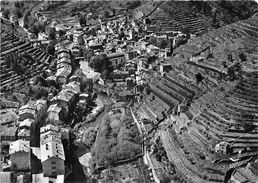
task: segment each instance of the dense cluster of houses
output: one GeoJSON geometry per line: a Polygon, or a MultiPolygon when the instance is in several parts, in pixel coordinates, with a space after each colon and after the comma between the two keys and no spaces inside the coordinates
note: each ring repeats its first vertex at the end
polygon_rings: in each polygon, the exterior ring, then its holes
{"type": "MultiPolygon", "coordinates": [[[[30,101],[26,104],[20,107],[15,127],[11,130],[1,134],[1,142],[10,146],[9,151],[10,158],[5,157],[4,170],[20,171],[22,176],[32,171],[32,182],[43,181],[54,182],[60,179],[62,183],[65,176],[65,152],[62,140],[69,132],[64,132],[64,128],[57,127],[67,122],[71,122],[69,116],[73,110],[76,103],[81,104],[86,104],[90,97],[89,93],[81,93],[81,87],[82,83],[81,78],[72,74],[72,62],[70,56],[78,57],[81,45],[78,46],[79,36],[83,37],[85,44],[85,48],[91,48],[95,54],[106,53],[111,66],[113,69],[113,81],[117,83],[123,83],[127,86],[119,95],[119,100],[124,101],[131,101],[134,97],[134,87],[137,83],[142,85],[139,78],[148,66],[147,61],[147,56],[154,55],[160,58],[166,57],[172,49],[164,49],[162,50],[158,47],[148,43],[148,36],[144,37],[142,32],[143,28],[138,23],[133,20],[130,23],[126,17],[121,17],[118,19],[104,22],[98,21],[99,25],[94,26],[97,29],[96,36],[86,36],[80,28],[73,28],[69,30],[64,26],[60,26],[54,22],[51,26],[58,30],[67,30],[68,40],[72,36],[73,43],[71,47],[63,48],[57,43],[56,51],[57,55],[56,64],[56,74],[47,69],[48,76],[46,80],[48,82],[52,81],[62,85],[62,89],[55,97],[51,92],[46,100],[41,99],[36,101],[30,101]],[[35,162],[41,164],[43,174],[35,169],[35,162]],[[145,56],[138,57],[145,54],[145,56]]],[[[39,40],[47,40],[46,33],[39,33],[39,40]]],[[[168,42],[168,37],[163,35],[159,36],[154,33],[151,34],[159,39],[166,39],[168,42]]],[[[47,18],[37,13],[36,18],[42,20],[47,18]]],[[[22,27],[23,25],[23,20],[19,20],[22,27]]]]}
{"type": "MultiPolygon", "coordinates": [[[[65,169],[64,163],[65,159],[65,154],[62,142],[63,138],[69,138],[69,130],[65,132],[65,128],[59,129],[58,125],[63,124],[66,122],[70,122],[68,116],[76,102],[79,101],[79,94],[80,96],[80,102],[86,102],[82,92],[81,95],[81,78],[75,75],[69,78],[67,74],[62,79],[61,76],[55,81],[63,83],[62,89],[55,97],[51,92],[47,100],[41,99],[34,101],[30,101],[26,104],[20,107],[18,113],[18,118],[16,122],[16,126],[10,134],[10,130],[5,133],[1,133],[1,141],[2,143],[10,146],[9,151],[5,153],[11,157],[5,156],[5,162],[3,169],[6,170],[10,169],[14,171],[23,172],[25,176],[29,171],[36,172],[31,169],[36,167],[33,166],[35,160],[31,157],[35,156],[39,159],[43,169],[43,174],[37,172],[32,175],[33,182],[42,181],[47,179],[54,182],[58,180],[62,182],[64,181],[65,169]],[[56,180],[52,180],[54,175],[56,180]],[[40,133],[36,133],[38,129],[40,133]],[[62,139],[60,138],[62,133],[62,139]]],[[[66,60],[69,55],[64,52],[60,52],[58,59],[58,63],[63,64],[61,63],[67,64],[66,60]]],[[[57,69],[66,70],[63,67],[57,69]]],[[[86,100],[90,97],[86,96],[86,100]]]]}
{"type": "Polygon", "coordinates": [[[70,75],[72,71],[71,61],[69,51],[64,49],[60,49],[59,51],[58,49],[57,56],[58,60],[57,61],[57,71],[55,75],[57,83],[63,84],[67,82],[70,75]]]}

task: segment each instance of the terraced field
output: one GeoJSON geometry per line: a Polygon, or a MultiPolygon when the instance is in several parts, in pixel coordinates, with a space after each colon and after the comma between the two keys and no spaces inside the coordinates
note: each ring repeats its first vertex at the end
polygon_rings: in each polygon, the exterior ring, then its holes
{"type": "Polygon", "coordinates": [[[236,51],[236,50],[241,48],[244,50],[248,50],[257,47],[258,37],[258,32],[257,34],[258,26],[257,28],[258,22],[258,17],[253,17],[248,19],[237,22],[209,32],[201,36],[195,38],[191,38],[188,42],[188,44],[182,45],[174,52],[183,54],[185,58],[190,58],[192,54],[198,53],[198,51],[210,46],[215,57],[221,54],[225,54],[225,50],[228,49],[232,51],[236,51]]]}
{"type": "MultiPolygon", "coordinates": [[[[189,119],[186,126],[179,129],[179,132],[175,132],[176,125],[170,129],[169,127],[161,133],[162,141],[170,161],[174,164],[177,169],[185,175],[186,179],[190,182],[223,182],[229,170],[233,168],[235,171],[231,174],[234,179],[243,182],[256,182],[258,178],[249,168],[250,164],[256,160],[258,156],[258,71],[257,63],[258,20],[257,16],[241,21],[210,32],[194,39],[190,40],[188,44],[182,46],[175,52],[181,54],[185,57],[180,62],[186,62],[192,56],[208,46],[212,48],[214,59],[209,61],[219,70],[221,54],[227,49],[229,54],[240,50],[246,54],[246,61],[240,62],[241,68],[239,72],[239,78],[235,80],[235,84],[226,81],[219,81],[211,90],[208,86],[204,95],[198,91],[191,88],[187,77],[179,77],[179,75],[183,75],[188,72],[181,68],[175,68],[162,79],[155,82],[155,86],[150,86],[157,96],[161,98],[164,102],[173,107],[188,100],[193,102],[188,111],[193,118],[189,119]],[[226,154],[220,153],[215,151],[215,146],[222,142],[228,144],[228,150],[226,154]],[[217,90],[223,85],[227,85],[231,89],[223,90],[217,90]],[[197,94],[198,98],[194,98],[197,94]]],[[[206,87],[207,83],[203,83],[200,87],[206,87]]],[[[192,73],[193,76],[198,73],[192,73]]]]}
{"type": "Polygon", "coordinates": [[[182,31],[186,26],[190,33],[195,34],[197,34],[205,31],[207,28],[199,18],[198,20],[198,17],[192,14],[184,12],[179,12],[173,13],[171,16],[170,14],[165,12],[161,9],[157,9],[149,18],[152,20],[152,24],[156,24],[161,25],[161,30],[159,31],[182,31]]]}
{"type": "Polygon", "coordinates": [[[187,179],[191,182],[223,182],[226,175],[227,170],[233,167],[237,170],[233,175],[236,180],[242,181],[248,181],[255,182],[258,178],[248,167],[237,169],[240,166],[245,165],[249,162],[257,159],[258,153],[258,146],[257,142],[258,136],[258,103],[257,99],[258,93],[257,87],[258,81],[258,72],[253,72],[251,73],[243,73],[243,78],[235,88],[234,90],[230,92],[222,99],[218,100],[215,106],[208,108],[190,122],[188,127],[179,133],[175,133],[173,129],[167,129],[161,133],[162,141],[170,160],[177,168],[181,172],[183,172],[187,179]],[[216,153],[213,151],[216,144],[223,141],[229,143],[231,153],[226,154],[216,153]],[[233,158],[235,161],[231,161],[233,158]]]}
{"type": "Polygon", "coordinates": [[[30,43],[26,41],[21,39],[15,34],[3,31],[1,34],[1,51],[0,55],[1,73],[0,77],[1,87],[1,92],[7,90],[17,87],[21,86],[25,84],[26,80],[31,78],[43,72],[42,71],[47,69],[52,58],[44,51],[38,48],[34,48],[30,43]],[[6,61],[7,57],[13,54],[24,55],[22,54],[26,53],[28,57],[22,56],[21,61],[27,65],[23,65],[23,70],[25,70],[24,74],[19,74],[13,70],[12,66],[6,61]]]}

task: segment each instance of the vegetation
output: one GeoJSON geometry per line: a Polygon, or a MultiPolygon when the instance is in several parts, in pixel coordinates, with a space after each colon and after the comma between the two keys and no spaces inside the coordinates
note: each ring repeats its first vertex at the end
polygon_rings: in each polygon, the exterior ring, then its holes
{"type": "Polygon", "coordinates": [[[46,48],[47,53],[53,56],[55,55],[55,44],[54,43],[50,41],[48,44],[47,49],[46,48]]]}
{"type": "Polygon", "coordinates": [[[102,73],[101,72],[109,68],[109,64],[108,60],[107,55],[102,53],[102,54],[97,55],[90,58],[89,66],[94,69],[94,71],[102,73]]]}
{"type": "Polygon", "coordinates": [[[81,27],[85,27],[86,25],[86,20],[85,16],[81,15],[79,17],[79,22],[81,26],[81,27]]]}
{"type": "Polygon", "coordinates": [[[2,14],[4,18],[9,19],[10,17],[10,11],[8,10],[3,10],[2,14]]]}
{"type": "Polygon", "coordinates": [[[88,48],[90,49],[86,49],[84,53],[84,58],[85,56],[86,61],[90,61],[91,57],[93,57],[95,55],[92,49],[88,48]]]}
{"type": "Polygon", "coordinates": [[[48,35],[50,40],[55,40],[56,38],[56,33],[55,28],[49,28],[49,30],[48,35]]]}
{"type": "Polygon", "coordinates": [[[93,164],[107,167],[119,161],[133,158],[138,155],[141,151],[140,138],[136,125],[132,123],[132,116],[127,108],[125,114],[120,121],[119,119],[119,124],[115,125],[111,121],[110,116],[106,115],[99,130],[98,134],[98,138],[95,143],[96,143],[92,153],[93,157],[93,164]]]}
{"type": "Polygon", "coordinates": [[[168,44],[166,40],[162,39],[158,39],[152,36],[151,38],[150,36],[149,43],[158,47],[162,49],[166,48],[168,44]]]}
{"type": "Polygon", "coordinates": [[[82,137],[82,141],[87,147],[91,148],[94,143],[96,138],[97,132],[94,127],[89,127],[84,133],[82,137]]]}

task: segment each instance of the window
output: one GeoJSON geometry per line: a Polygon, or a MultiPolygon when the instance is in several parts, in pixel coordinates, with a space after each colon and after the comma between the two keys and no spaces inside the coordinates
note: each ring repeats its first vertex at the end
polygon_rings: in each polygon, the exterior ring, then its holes
{"type": "Polygon", "coordinates": [[[56,175],[57,173],[58,172],[54,171],[53,170],[52,175],[56,175]]]}
{"type": "Polygon", "coordinates": [[[49,183],[54,183],[54,182],[50,180],[49,183]]]}
{"type": "Polygon", "coordinates": [[[56,164],[56,162],[51,162],[51,164],[56,164]]]}
{"type": "Polygon", "coordinates": [[[52,169],[56,169],[56,166],[53,166],[52,169]]]}

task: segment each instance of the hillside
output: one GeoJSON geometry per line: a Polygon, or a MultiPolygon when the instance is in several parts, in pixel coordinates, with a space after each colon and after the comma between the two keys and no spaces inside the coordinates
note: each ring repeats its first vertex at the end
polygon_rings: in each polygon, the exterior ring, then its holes
{"type": "Polygon", "coordinates": [[[86,1],[82,2],[62,1],[47,1],[45,2],[36,2],[24,3],[2,2],[2,12],[14,12],[18,17],[23,16],[28,12],[40,11],[43,15],[47,15],[47,17],[56,19],[61,18],[74,16],[80,13],[84,14],[91,13],[97,17],[101,16],[108,17],[127,12],[129,14],[139,16],[139,14],[154,19],[154,23],[162,24],[162,30],[176,30],[188,29],[191,33],[195,33],[197,34],[206,32],[209,30],[218,28],[240,20],[248,18],[256,12],[258,8],[258,5],[253,1],[247,1],[243,2],[239,1],[235,1],[231,2],[227,1],[213,1],[208,3],[204,1],[175,2],[173,1],[166,2],[152,1],[135,1],[131,2],[127,1],[86,1]]]}
{"type": "Polygon", "coordinates": [[[255,2],[251,1],[245,2],[228,2],[218,2],[214,1],[208,3],[203,1],[199,1],[179,2],[170,1],[168,2],[147,2],[135,9],[135,12],[143,12],[144,16],[149,15],[148,17],[155,20],[154,24],[160,23],[162,26],[162,30],[172,30],[176,31],[184,29],[188,29],[192,33],[203,33],[209,30],[215,29],[237,21],[245,19],[250,17],[255,10],[257,10],[258,6],[255,2]],[[158,6],[157,10],[154,8],[158,6]]]}

